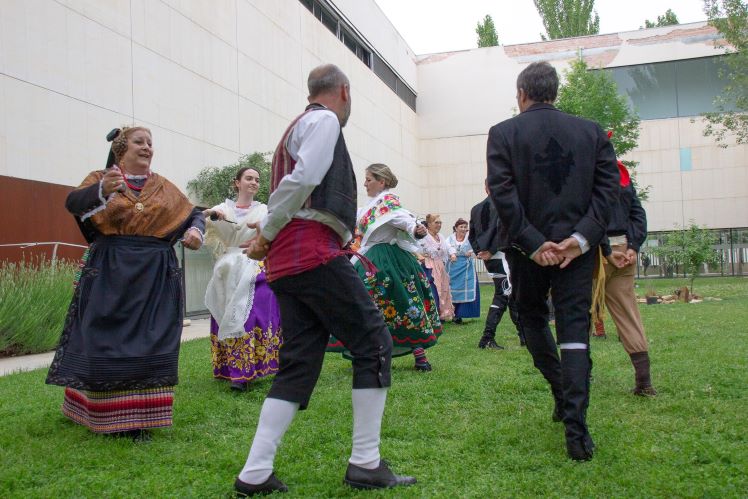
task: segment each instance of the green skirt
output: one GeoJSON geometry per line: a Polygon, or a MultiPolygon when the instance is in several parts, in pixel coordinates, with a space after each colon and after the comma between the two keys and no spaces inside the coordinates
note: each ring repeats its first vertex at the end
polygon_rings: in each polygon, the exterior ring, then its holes
{"type": "MultiPolygon", "coordinates": [[[[436,303],[433,297],[428,280],[421,267],[414,256],[395,245],[383,243],[375,245],[366,252],[365,257],[369,259],[377,269],[376,274],[372,275],[367,273],[360,261],[354,266],[373,300],[382,313],[393,339],[393,357],[409,354],[415,347],[427,348],[435,344],[442,331],[436,303]]],[[[327,351],[343,352],[347,358],[347,351],[340,341],[331,336],[327,351]]]]}

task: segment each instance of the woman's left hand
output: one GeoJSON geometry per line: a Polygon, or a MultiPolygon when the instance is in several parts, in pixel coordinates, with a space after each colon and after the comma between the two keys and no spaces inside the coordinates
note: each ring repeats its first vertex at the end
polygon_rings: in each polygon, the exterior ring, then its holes
{"type": "Polygon", "coordinates": [[[187,248],[192,250],[196,250],[200,248],[202,244],[202,241],[199,232],[193,228],[189,228],[185,233],[183,237],[182,242],[183,246],[187,248]]]}
{"type": "Polygon", "coordinates": [[[455,262],[457,258],[455,254],[451,254],[449,257],[450,262],[455,262]]]}

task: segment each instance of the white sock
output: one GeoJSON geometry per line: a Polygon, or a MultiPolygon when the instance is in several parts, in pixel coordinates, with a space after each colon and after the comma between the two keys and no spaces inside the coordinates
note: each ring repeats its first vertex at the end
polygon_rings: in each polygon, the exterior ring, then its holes
{"type": "Polygon", "coordinates": [[[272,473],[274,458],[281,440],[299,408],[299,404],[278,399],[266,398],[262,407],[257,428],[248,457],[243,469],[239,475],[241,481],[251,484],[260,484],[266,481],[272,473]]]}
{"type": "Polygon", "coordinates": [[[365,469],[374,469],[379,466],[380,458],[379,448],[382,418],[386,400],[387,388],[373,388],[369,389],[352,389],[353,419],[352,453],[349,462],[365,469]]]}

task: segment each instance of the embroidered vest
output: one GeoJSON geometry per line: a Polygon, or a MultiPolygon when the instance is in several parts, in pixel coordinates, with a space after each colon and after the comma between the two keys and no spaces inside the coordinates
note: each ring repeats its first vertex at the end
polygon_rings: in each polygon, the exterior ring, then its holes
{"type": "MultiPolygon", "coordinates": [[[[351,159],[347,149],[341,128],[335,147],[331,166],[320,184],[314,189],[304,205],[305,208],[328,211],[334,215],[353,233],[356,221],[356,204],[357,200],[356,181],[351,159]]],[[[293,172],[296,162],[289,153],[286,146],[289,137],[298,121],[308,113],[326,109],[321,105],[312,103],[289,125],[275,151],[272,162],[271,181],[270,190],[271,194],[278,186],[283,177],[293,172]]]]}

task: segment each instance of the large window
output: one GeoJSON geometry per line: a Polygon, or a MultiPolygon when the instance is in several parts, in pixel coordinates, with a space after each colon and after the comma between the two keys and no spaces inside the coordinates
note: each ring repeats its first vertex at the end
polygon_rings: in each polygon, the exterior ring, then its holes
{"type": "Polygon", "coordinates": [[[412,109],[416,111],[416,95],[410,88],[384,60],[380,57],[358,36],[354,34],[355,30],[344,20],[339,18],[323,0],[299,0],[303,5],[355,54],[357,58],[368,67],[412,109]]]}
{"type": "Polygon", "coordinates": [[[703,113],[714,111],[713,99],[720,94],[726,83],[719,76],[720,71],[724,66],[723,56],[710,57],[613,68],[609,70],[618,85],[619,92],[629,100],[629,105],[638,112],[641,119],[654,119],[697,116],[703,113]]]}

